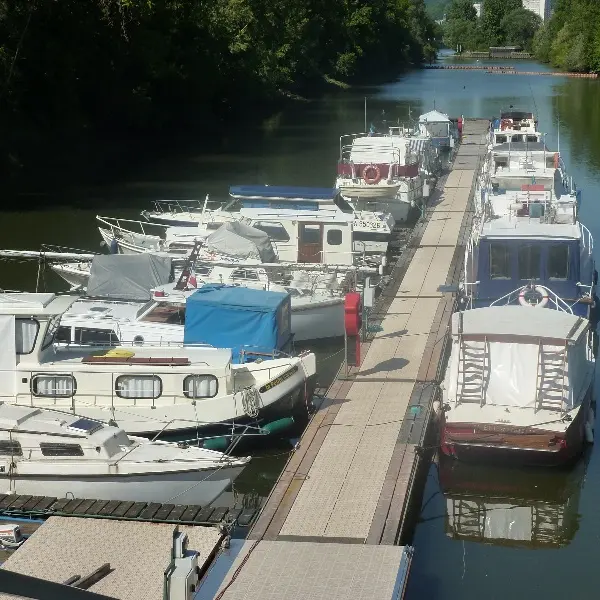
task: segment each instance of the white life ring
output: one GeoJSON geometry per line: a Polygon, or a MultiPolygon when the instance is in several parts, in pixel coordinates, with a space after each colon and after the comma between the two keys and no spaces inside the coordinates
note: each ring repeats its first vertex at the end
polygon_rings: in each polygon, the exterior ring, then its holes
{"type": "Polygon", "coordinates": [[[522,288],[519,294],[519,302],[522,306],[531,307],[536,307],[543,308],[548,304],[549,298],[548,290],[542,286],[539,285],[534,287],[526,286],[522,288]],[[534,304],[527,301],[526,297],[527,293],[532,291],[533,290],[539,294],[541,298],[540,302],[534,304]]]}

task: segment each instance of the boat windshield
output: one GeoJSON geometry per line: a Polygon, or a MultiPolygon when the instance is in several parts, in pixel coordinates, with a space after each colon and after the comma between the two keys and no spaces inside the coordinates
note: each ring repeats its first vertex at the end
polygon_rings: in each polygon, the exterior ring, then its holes
{"type": "Polygon", "coordinates": [[[60,322],[60,316],[54,316],[50,321],[46,330],[41,348],[42,350],[46,348],[51,345],[54,341],[55,335],[58,329],[60,322]]]}
{"type": "Polygon", "coordinates": [[[334,202],[336,205],[342,212],[350,214],[354,212],[354,210],[350,204],[343,198],[341,194],[337,194],[335,198],[334,197],[334,202]]]}

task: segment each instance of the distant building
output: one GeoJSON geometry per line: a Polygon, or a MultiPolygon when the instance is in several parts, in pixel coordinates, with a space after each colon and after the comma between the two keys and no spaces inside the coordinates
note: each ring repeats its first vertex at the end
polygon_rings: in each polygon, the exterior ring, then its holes
{"type": "Polygon", "coordinates": [[[473,6],[475,8],[476,12],[477,18],[481,18],[482,3],[480,2],[476,3],[474,3],[473,6]]]}
{"type": "Polygon", "coordinates": [[[547,20],[550,16],[551,4],[551,0],[523,0],[523,7],[526,9],[531,11],[540,16],[543,21],[547,20]]]}

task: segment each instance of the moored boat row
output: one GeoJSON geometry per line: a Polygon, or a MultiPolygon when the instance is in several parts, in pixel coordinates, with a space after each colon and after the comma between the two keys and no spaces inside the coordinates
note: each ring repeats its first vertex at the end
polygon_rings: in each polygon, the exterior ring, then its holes
{"type": "Polygon", "coordinates": [[[593,258],[593,238],[579,217],[581,194],[568,174],[559,152],[549,151],[532,113],[506,112],[491,124],[489,151],[478,178],[474,196],[475,216],[467,248],[459,301],[460,311],[453,315],[451,327],[451,353],[443,386],[441,447],[443,454],[463,460],[512,460],[526,464],[562,464],[580,455],[584,443],[593,439],[594,415],[592,395],[597,347],[598,299],[596,295],[597,275],[593,258]]]}

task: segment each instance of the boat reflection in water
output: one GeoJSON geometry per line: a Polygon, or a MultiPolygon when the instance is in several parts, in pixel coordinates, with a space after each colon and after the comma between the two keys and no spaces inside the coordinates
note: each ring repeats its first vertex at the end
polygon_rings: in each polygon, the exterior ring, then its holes
{"type": "Polygon", "coordinates": [[[441,460],[439,467],[440,485],[446,500],[445,532],[448,536],[455,539],[499,545],[534,549],[567,546],[574,537],[579,527],[579,500],[588,460],[586,456],[570,470],[519,470],[461,463],[457,461],[441,460]]]}

